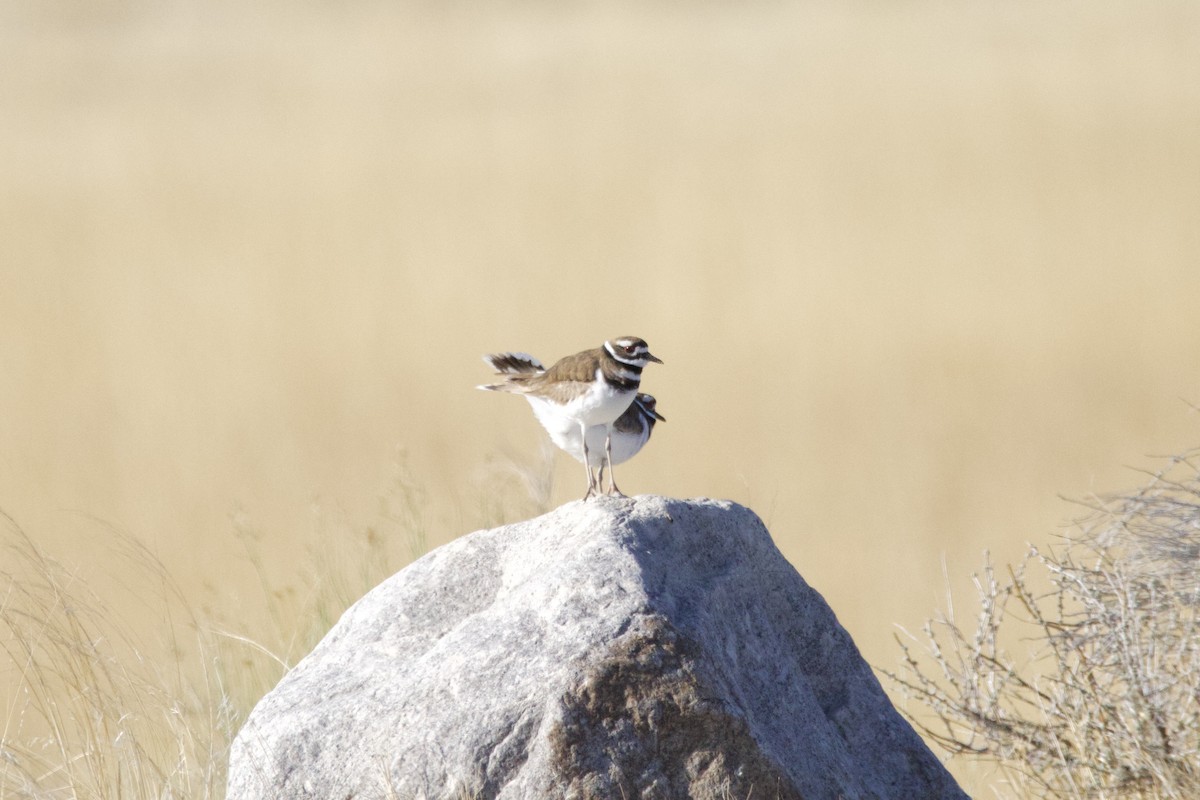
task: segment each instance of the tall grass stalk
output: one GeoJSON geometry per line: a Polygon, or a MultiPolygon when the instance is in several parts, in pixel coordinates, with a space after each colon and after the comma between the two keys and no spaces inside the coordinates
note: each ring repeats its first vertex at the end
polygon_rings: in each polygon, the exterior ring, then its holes
{"type": "Polygon", "coordinates": [[[228,566],[253,571],[258,585],[252,597],[237,597],[221,585],[210,599],[189,596],[153,552],[139,538],[102,522],[107,571],[93,575],[55,559],[9,516],[0,512],[0,688],[5,705],[0,734],[0,799],[122,800],[126,798],[224,798],[228,749],[249,710],[327,631],[347,607],[405,563],[424,554],[428,539],[425,491],[400,460],[371,524],[351,524],[336,503],[313,502],[313,524],[306,537],[289,534],[296,557],[285,562],[267,556],[269,534],[246,513],[235,513],[231,526],[243,553],[228,566]]]}
{"type": "Polygon", "coordinates": [[[192,614],[166,569],[144,546],[131,537],[115,535],[113,545],[122,548],[150,612],[159,620],[154,641],[130,629],[77,574],[46,554],[12,519],[5,516],[4,568],[0,575],[0,645],[6,684],[13,686],[5,700],[4,728],[0,729],[0,798],[93,798],[107,800],[130,798],[206,798],[223,796],[225,755],[236,719],[227,700],[212,638],[192,614]]]}

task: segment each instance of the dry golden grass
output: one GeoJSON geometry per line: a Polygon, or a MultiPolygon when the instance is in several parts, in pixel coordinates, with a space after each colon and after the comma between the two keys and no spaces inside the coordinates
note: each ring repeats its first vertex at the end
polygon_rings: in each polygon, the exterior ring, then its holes
{"type": "Polygon", "coordinates": [[[201,625],[161,564],[141,544],[115,533],[108,563],[120,566],[140,583],[123,596],[127,608],[151,609],[152,624],[135,631],[124,624],[122,609],[113,609],[70,569],[54,559],[10,520],[4,519],[0,548],[6,568],[0,572],[0,656],[5,686],[4,723],[0,730],[0,798],[104,800],[223,796],[227,747],[240,716],[223,681],[244,682],[248,671],[225,674],[224,665],[238,662],[218,658],[219,643],[201,625]]]}
{"type": "MultiPolygon", "coordinates": [[[[505,462],[541,469],[540,432],[522,402],[472,390],[486,374],[478,353],[522,348],[549,360],[625,332],[644,336],[667,363],[645,377],[669,421],[622,474],[626,491],[731,497],[758,510],[796,567],[826,596],[874,664],[893,665],[892,623],[916,628],[943,596],[942,559],[958,592],[986,546],[1002,564],[1051,534],[1070,510],[1056,498],[1127,485],[1121,465],[1195,442],[1200,358],[1200,64],[1195,57],[1200,11],[1188,2],[1061,4],[581,4],[287,6],[9,3],[0,18],[0,508],[102,592],[123,579],[103,526],[79,522],[82,513],[144,538],[188,596],[260,642],[276,630],[262,586],[305,600],[314,560],[297,541],[378,531],[394,567],[409,555],[410,541],[388,542],[396,485],[421,489],[419,526],[429,544],[581,494],[577,465],[558,455],[549,492],[528,503],[505,462]],[[253,531],[258,563],[243,553],[253,531]]],[[[130,607],[130,625],[150,624],[150,616],[130,607]]]]}

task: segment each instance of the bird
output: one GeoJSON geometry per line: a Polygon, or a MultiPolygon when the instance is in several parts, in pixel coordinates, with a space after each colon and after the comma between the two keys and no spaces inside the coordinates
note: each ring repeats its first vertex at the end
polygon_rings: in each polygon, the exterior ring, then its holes
{"type": "MultiPolygon", "coordinates": [[[[649,440],[656,422],[667,420],[657,410],[657,399],[650,394],[638,392],[629,407],[613,424],[612,434],[611,461],[613,465],[624,463],[636,455],[649,440]]],[[[589,465],[589,485],[591,485],[591,470],[599,470],[594,484],[602,489],[604,473],[602,428],[592,427],[586,463],[579,427],[564,416],[559,416],[557,427],[547,426],[547,431],[555,444],[578,461],[589,465]]],[[[541,361],[526,353],[502,353],[485,356],[485,361],[499,374],[505,375],[542,373],[546,370],[541,361]]],[[[622,492],[617,488],[610,472],[608,494],[623,496],[622,492]]]]}
{"type": "Polygon", "coordinates": [[[571,441],[577,442],[587,474],[588,487],[583,500],[602,493],[598,477],[593,471],[593,461],[598,460],[601,474],[608,467],[611,494],[622,496],[615,485],[612,452],[615,423],[633,404],[639,388],[642,370],[651,362],[662,364],[662,360],[650,353],[647,343],[639,337],[624,336],[605,341],[600,347],[562,358],[547,369],[535,358],[525,353],[504,353],[485,355],[483,360],[503,378],[501,382],[478,386],[482,390],[499,391],[523,395],[530,403],[535,415],[557,445],[571,453],[571,441]]]}
{"type": "MultiPolygon", "coordinates": [[[[649,440],[656,422],[667,420],[656,409],[657,402],[655,396],[639,392],[624,414],[616,420],[613,427],[610,459],[609,486],[608,495],[625,496],[617,487],[611,471],[611,465],[624,463],[636,455],[649,440]]],[[[596,486],[601,487],[603,483],[604,469],[602,460],[594,459],[598,472],[596,486]]],[[[578,460],[583,461],[582,452],[576,456],[574,448],[567,451],[578,460]]]]}

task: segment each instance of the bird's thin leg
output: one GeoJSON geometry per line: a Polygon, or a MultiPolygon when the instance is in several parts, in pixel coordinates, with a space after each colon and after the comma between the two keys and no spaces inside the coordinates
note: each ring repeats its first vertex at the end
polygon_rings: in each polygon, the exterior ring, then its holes
{"type": "Polygon", "coordinates": [[[605,441],[605,461],[608,466],[610,488],[607,494],[619,497],[626,497],[617,487],[615,483],[615,471],[611,461],[611,427],[605,441]]]}
{"type": "Polygon", "coordinates": [[[587,443],[587,426],[581,423],[581,438],[584,456],[583,460],[588,479],[588,488],[583,498],[586,502],[593,494],[600,495],[600,488],[591,466],[587,443]]]}
{"type": "Polygon", "coordinates": [[[591,497],[598,497],[601,493],[600,488],[601,484],[594,474],[593,468],[589,465],[588,471],[589,477],[589,488],[584,498],[585,500],[591,497]]]}

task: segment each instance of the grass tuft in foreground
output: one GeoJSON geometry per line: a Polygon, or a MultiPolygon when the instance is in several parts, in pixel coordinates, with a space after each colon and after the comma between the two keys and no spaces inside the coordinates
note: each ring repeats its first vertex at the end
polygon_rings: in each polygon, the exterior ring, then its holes
{"type": "Polygon", "coordinates": [[[122,549],[146,599],[143,610],[162,618],[156,632],[166,640],[149,642],[133,633],[77,575],[47,555],[11,518],[5,517],[4,568],[0,575],[0,664],[8,691],[0,740],[0,797],[39,798],[206,798],[223,796],[225,755],[234,730],[234,715],[226,698],[212,640],[186,606],[166,570],[145,547],[131,537],[116,535],[113,542],[122,549]],[[165,650],[171,658],[154,657],[165,650]]]}

